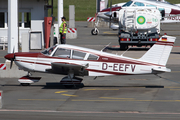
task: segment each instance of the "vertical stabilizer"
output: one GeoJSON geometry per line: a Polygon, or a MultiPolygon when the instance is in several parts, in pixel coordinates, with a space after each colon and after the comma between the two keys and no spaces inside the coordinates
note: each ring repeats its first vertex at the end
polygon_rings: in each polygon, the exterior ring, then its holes
{"type": "Polygon", "coordinates": [[[152,63],[156,64],[163,65],[165,66],[168,60],[169,56],[174,44],[176,37],[174,37],[165,35],[163,36],[145,53],[140,59],[141,60],[152,63]]]}

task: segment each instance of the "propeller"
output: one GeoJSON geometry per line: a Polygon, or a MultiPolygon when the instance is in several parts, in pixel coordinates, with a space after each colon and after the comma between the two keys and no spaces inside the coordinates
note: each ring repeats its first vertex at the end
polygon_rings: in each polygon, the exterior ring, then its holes
{"type": "Polygon", "coordinates": [[[109,29],[111,26],[112,14],[112,0],[111,0],[110,5],[110,20],[109,29]]]}
{"type": "Polygon", "coordinates": [[[12,68],[12,65],[15,58],[14,49],[13,47],[13,57],[11,58],[10,69],[12,68]]]}

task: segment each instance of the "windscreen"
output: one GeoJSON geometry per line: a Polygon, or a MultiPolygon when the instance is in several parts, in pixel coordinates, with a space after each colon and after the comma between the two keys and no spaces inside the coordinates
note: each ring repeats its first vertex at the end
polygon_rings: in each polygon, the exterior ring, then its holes
{"type": "Polygon", "coordinates": [[[121,7],[127,7],[131,5],[132,3],[132,1],[130,1],[126,3],[121,7]]]}

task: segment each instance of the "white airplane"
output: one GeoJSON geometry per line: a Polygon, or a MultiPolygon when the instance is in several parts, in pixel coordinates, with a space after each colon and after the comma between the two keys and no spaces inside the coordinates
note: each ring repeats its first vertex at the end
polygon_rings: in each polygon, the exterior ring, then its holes
{"type": "Polygon", "coordinates": [[[97,26],[100,20],[98,19],[101,18],[106,22],[110,22],[110,29],[111,27],[114,30],[118,30],[119,27],[118,22],[119,16],[118,14],[119,10],[124,9],[122,8],[132,7],[136,8],[137,7],[154,7],[158,9],[161,13],[162,16],[161,23],[167,23],[180,22],[180,8],[179,4],[171,4],[163,0],[160,1],[156,0],[132,0],[122,5],[123,4],[118,4],[112,7],[101,10],[103,11],[98,12],[96,16],[97,16],[95,27],[91,32],[93,35],[97,35],[99,31],[97,28],[97,26]],[[111,23],[112,23],[114,24],[111,25],[111,23]]]}
{"type": "MultiPolygon", "coordinates": [[[[159,40],[159,41],[154,44],[141,58],[137,59],[126,57],[122,55],[117,55],[100,51],[95,50],[66,44],[56,45],[45,50],[41,52],[35,53],[23,53],[23,52],[7,54],[5,57],[6,59],[11,60],[11,66],[13,61],[14,61],[17,66],[21,69],[28,72],[28,73],[33,72],[40,72],[44,73],[68,75],[68,76],[62,79],[60,83],[64,85],[69,85],[73,86],[75,84],[80,84],[83,79],[75,76],[96,76],[94,77],[100,76],[123,75],[127,75],[150,74],[155,74],[167,72],[171,71],[170,69],[166,68],[166,64],[168,60],[171,51],[176,38],[171,36],[163,35],[159,40]]],[[[28,85],[35,82],[39,82],[40,78],[35,78],[28,76],[24,76],[18,80],[23,85],[28,85]]]]}

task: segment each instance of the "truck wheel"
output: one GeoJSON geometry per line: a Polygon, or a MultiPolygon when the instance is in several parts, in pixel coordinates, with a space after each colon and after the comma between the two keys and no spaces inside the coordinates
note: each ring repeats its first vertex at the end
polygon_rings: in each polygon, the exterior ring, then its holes
{"type": "Polygon", "coordinates": [[[128,49],[128,45],[124,44],[120,44],[120,50],[127,50],[128,49]]]}
{"type": "Polygon", "coordinates": [[[98,30],[92,29],[91,32],[92,35],[97,35],[98,34],[98,30]]]}

